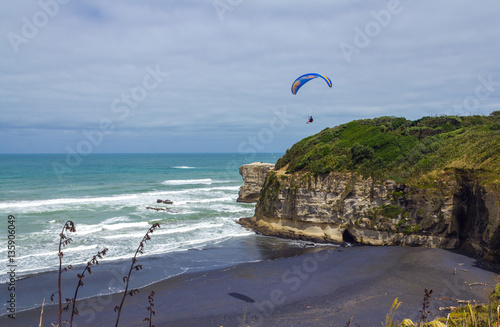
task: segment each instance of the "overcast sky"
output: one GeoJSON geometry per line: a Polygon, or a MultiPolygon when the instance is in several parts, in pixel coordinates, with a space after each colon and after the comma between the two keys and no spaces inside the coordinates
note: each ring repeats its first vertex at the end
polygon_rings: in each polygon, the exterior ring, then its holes
{"type": "Polygon", "coordinates": [[[22,1],[3,1],[0,7],[0,153],[26,153],[189,152],[282,152],[301,139],[324,129],[354,120],[388,115],[416,119],[429,115],[452,114],[458,115],[487,114],[500,108],[500,2],[496,0],[473,1],[469,0],[370,1],[352,0],[230,0],[168,1],[28,0],[22,1]],[[311,72],[324,74],[332,79],[333,88],[318,79],[309,82],[294,96],[289,88],[296,77],[311,72]],[[306,125],[307,115],[314,115],[314,123],[306,125]]]}

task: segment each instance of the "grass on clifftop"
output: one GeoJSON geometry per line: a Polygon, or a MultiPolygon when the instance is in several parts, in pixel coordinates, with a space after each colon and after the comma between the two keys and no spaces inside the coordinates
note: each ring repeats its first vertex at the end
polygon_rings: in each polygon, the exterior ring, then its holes
{"type": "Polygon", "coordinates": [[[384,117],[354,121],[331,128],[327,128],[315,135],[305,138],[287,150],[285,155],[276,162],[276,170],[287,166],[287,174],[299,171],[311,172],[317,175],[333,172],[355,171],[367,176],[394,180],[403,183],[414,177],[449,168],[480,171],[485,173],[485,177],[489,182],[498,183],[500,172],[500,111],[496,111],[487,116],[448,116],[426,117],[413,121],[398,117],[384,117]]]}

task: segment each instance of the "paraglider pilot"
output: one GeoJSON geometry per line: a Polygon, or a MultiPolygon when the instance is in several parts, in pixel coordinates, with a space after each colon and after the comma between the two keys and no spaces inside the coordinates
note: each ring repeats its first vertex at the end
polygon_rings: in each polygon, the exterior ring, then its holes
{"type": "Polygon", "coordinates": [[[306,124],[314,122],[313,121],[313,117],[311,116],[310,115],[306,124]]]}

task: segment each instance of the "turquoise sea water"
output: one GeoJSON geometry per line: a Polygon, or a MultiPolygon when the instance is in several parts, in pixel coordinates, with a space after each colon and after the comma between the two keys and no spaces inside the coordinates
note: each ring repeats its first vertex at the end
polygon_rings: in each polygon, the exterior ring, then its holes
{"type": "MultiPolygon", "coordinates": [[[[68,161],[64,154],[45,155],[0,155],[0,215],[3,219],[1,229],[0,265],[6,267],[9,262],[7,243],[8,215],[15,215],[15,259],[17,277],[57,270],[59,263],[57,253],[61,229],[67,220],[72,220],[76,226],[76,233],[65,233],[74,240],[64,251],[64,263],[76,265],[85,263],[98,251],[106,247],[110,250],[103,261],[110,262],[131,257],[151,224],[157,222],[161,224],[161,229],[155,232],[145,251],[144,256],[184,253],[189,250],[213,248],[228,241],[249,236],[253,234],[235,223],[238,218],[252,216],[255,204],[236,203],[238,191],[243,182],[237,168],[243,164],[258,161],[275,163],[280,155],[266,154],[247,156],[236,154],[95,154],[84,157],[77,163],[68,161]],[[173,204],[158,204],[156,199],[171,200],[173,204]],[[167,211],[149,210],[147,206],[167,209],[167,211]]],[[[6,274],[1,274],[0,283],[8,282],[6,274]]]]}

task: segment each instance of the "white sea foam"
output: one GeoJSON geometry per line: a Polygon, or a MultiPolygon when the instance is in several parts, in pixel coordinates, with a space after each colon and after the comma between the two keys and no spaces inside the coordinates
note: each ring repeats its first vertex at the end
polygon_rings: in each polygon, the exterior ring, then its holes
{"type": "MultiPolygon", "coordinates": [[[[169,252],[186,251],[190,249],[201,249],[213,246],[234,237],[239,237],[251,234],[248,230],[243,229],[233,223],[231,218],[214,218],[210,222],[204,221],[197,223],[190,222],[165,224],[151,235],[152,240],[148,242],[146,256],[169,252]]],[[[131,223],[119,223],[108,225],[113,227],[108,231],[114,234],[101,235],[107,231],[98,232],[98,239],[103,240],[99,244],[109,248],[108,254],[105,258],[106,261],[113,261],[130,258],[137,246],[136,242],[142,238],[149,224],[145,222],[135,222],[131,223]],[[139,228],[144,230],[139,232],[139,228]]],[[[39,248],[31,250],[33,253],[19,257],[19,262],[24,264],[18,266],[18,270],[21,276],[28,273],[53,269],[57,262],[57,250],[52,248],[39,248]]],[[[96,244],[88,244],[96,238],[83,235],[75,235],[69,235],[75,240],[72,244],[64,249],[65,261],[74,265],[85,263],[100,247],[96,244]],[[75,242],[83,242],[85,245],[76,245],[75,242]]],[[[101,227],[93,226],[80,226],[80,230],[88,228],[87,232],[101,227]]],[[[6,260],[0,260],[0,264],[4,264],[6,260]]],[[[5,281],[0,277],[0,283],[5,281]]]]}
{"type": "Polygon", "coordinates": [[[94,233],[108,230],[112,231],[116,231],[130,229],[132,228],[137,229],[147,229],[150,225],[147,221],[139,222],[118,222],[121,220],[113,220],[118,218],[112,218],[104,221],[98,224],[88,225],[83,224],[79,224],[76,228],[76,235],[82,236],[94,233]],[[118,223],[110,223],[114,221],[118,223]]]}
{"type": "Polygon", "coordinates": [[[146,221],[142,222],[126,223],[110,224],[104,225],[104,229],[107,230],[111,230],[115,231],[124,229],[135,228],[146,228],[150,226],[151,225],[147,222],[146,221]]]}
{"type": "Polygon", "coordinates": [[[196,224],[188,226],[184,226],[175,228],[172,228],[168,227],[168,229],[161,229],[155,232],[155,235],[160,235],[175,234],[186,233],[204,229],[211,229],[221,227],[224,225],[220,223],[219,224],[215,224],[211,223],[207,224],[199,223],[201,224],[196,224]]]}
{"type": "Polygon", "coordinates": [[[108,203],[127,200],[136,199],[138,196],[138,194],[125,194],[121,195],[102,197],[94,197],[72,198],[62,198],[41,200],[27,201],[12,201],[0,203],[0,209],[25,208],[30,208],[42,206],[44,207],[51,206],[74,204],[93,204],[108,203]]]}
{"type": "MultiPolygon", "coordinates": [[[[175,244],[166,244],[162,246],[158,246],[158,249],[154,249],[159,253],[163,252],[167,247],[169,251],[175,251],[193,249],[199,249],[207,246],[208,245],[214,245],[225,241],[233,237],[242,236],[242,233],[233,233],[217,234],[211,233],[203,236],[207,236],[203,238],[197,237],[176,242],[175,244]]],[[[246,233],[243,235],[247,235],[246,233]]]]}
{"type": "Polygon", "coordinates": [[[233,191],[238,191],[240,187],[241,186],[221,186],[217,187],[201,188],[198,190],[203,191],[211,191],[216,190],[233,191]]]}
{"type": "MultiPolygon", "coordinates": [[[[174,241],[160,241],[161,237],[155,232],[152,236],[152,240],[146,245],[147,249],[145,255],[150,256],[164,253],[173,252],[186,251],[192,249],[200,249],[218,244],[227,240],[233,237],[238,237],[248,235],[249,231],[220,234],[208,233],[204,233],[183,237],[174,241]]],[[[132,251],[124,251],[114,247],[110,247],[106,260],[112,261],[126,259],[130,259],[132,251]],[[114,253],[111,257],[110,253],[114,253]]]]}
{"type": "Polygon", "coordinates": [[[187,166],[175,166],[171,168],[180,169],[195,169],[195,167],[187,166]]]}
{"type": "Polygon", "coordinates": [[[130,221],[130,218],[125,216],[117,216],[119,217],[114,217],[107,219],[102,222],[102,224],[109,224],[119,222],[123,222],[130,221]]]}
{"type": "Polygon", "coordinates": [[[192,199],[181,201],[176,202],[178,205],[195,204],[211,203],[216,202],[221,202],[232,201],[236,199],[235,197],[216,197],[218,198],[204,199],[192,199]]]}
{"type": "MultiPolygon", "coordinates": [[[[79,246],[73,247],[69,246],[64,248],[63,249],[64,254],[84,251],[93,249],[97,249],[97,245],[83,245],[79,246]]],[[[57,257],[58,253],[57,248],[55,251],[43,252],[35,253],[27,255],[17,257],[17,260],[21,260],[36,257],[51,257],[49,256],[57,257]]]]}
{"type": "Polygon", "coordinates": [[[212,184],[212,179],[208,178],[209,179],[196,179],[176,180],[166,180],[161,184],[168,185],[184,185],[203,184],[212,184]]]}
{"type": "Polygon", "coordinates": [[[137,233],[123,234],[119,234],[103,236],[102,238],[111,240],[114,239],[129,239],[127,240],[144,237],[145,233],[146,232],[139,232],[137,233]]]}
{"type": "MultiPolygon", "coordinates": [[[[158,191],[130,194],[122,194],[111,196],[98,197],[66,198],[51,199],[28,201],[12,201],[0,203],[0,210],[5,209],[9,211],[15,211],[21,214],[51,212],[68,210],[73,212],[81,210],[93,211],[100,210],[111,210],[115,211],[127,207],[133,206],[140,208],[155,203],[157,198],[167,198],[174,201],[174,205],[181,205],[189,203],[204,203],[205,198],[209,196],[207,203],[215,201],[231,201],[236,199],[235,195],[231,198],[227,198],[227,192],[236,193],[240,186],[215,186],[213,187],[196,187],[182,190],[162,191],[158,191]],[[217,195],[220,195],[220,200],[215,200],[217,195]],[[108,206],[109,208],[99,208],[99,206],[108,206]]],[[[185,183],[193,185],[209,185],[214,182],[210,179],[200,179],[196,180],[171,180],[172,185],[185,183]]]]}
{"type": "MultiPolygon", "coordinates": [[[[178,235],[202,230],[206,229],[210,229],[219,228],[225,225],[221,223],[201,223],[199,224],[174,226],[168,226],[159,229],[154,232],[154,237],[157,237],[161,235],[175,234],[178,235]]],[[[138,233],[136,232],[134,233],[119,234],[113,235],[109,235],[102,237],[105,239],[120,239],[118,238],[129,239],[142,237],[146,234],[143,232],[138,233]]]]}

